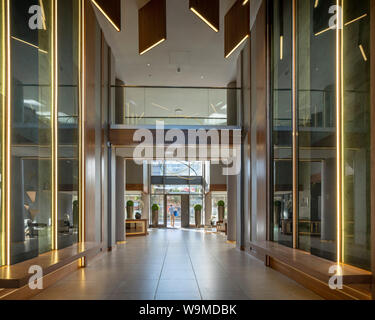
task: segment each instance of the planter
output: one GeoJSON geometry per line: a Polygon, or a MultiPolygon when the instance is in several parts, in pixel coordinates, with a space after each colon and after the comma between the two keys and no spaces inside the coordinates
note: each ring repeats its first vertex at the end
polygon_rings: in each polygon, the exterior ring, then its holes
{"type": "Polygon", "coordinates": [[[127,219],[133,219],[134,217],[134,207],[132,206],[128,206],[127,209],[127,219]]]}
{"type": "Polygon", "coordinates": [[[158,217],[159,213],[158,210],[153,210],[152,213],[152,227],[157,228],[158,226],[158,217]]]}
{"type": "Polygon", "coordinates": [[[218,209],[218,221],[222,222],[224,221],[225,211],[225,207],[221,206],[219,206],[218,209]]]}
{"type": "Polygon", "coordinates": [[[195,210],[195,224],[196,228],[199,228],[201,226],[201,222],[202,210],[195,210]]]}

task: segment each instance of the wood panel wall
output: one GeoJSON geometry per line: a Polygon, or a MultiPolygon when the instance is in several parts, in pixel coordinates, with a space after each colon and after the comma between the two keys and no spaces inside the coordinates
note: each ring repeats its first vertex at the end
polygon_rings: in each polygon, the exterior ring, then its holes
{"type": "Polygon", "coordinates": [[[237,0],[234,4],[229,10],[225,16],[225,46],[224,51],[225,57],[239,44],[244,37],[250,34],[250,1],[244,6],[242,1],[237,0]]]}
{"type": "Polygon", "coordinates": [[[220,30],[220,0],[190,0],[189,3],[189,9],[193,8],[198,12],[218,30],[220,30]]]}
{"type": "Polygon", "coordinates": [[[251,238],[252,241],[260,241],[267,240],[267,236],[268,232],[267,228],[268,202],[267,197],[268,185],[268,154],[267,150],[268,132],[267,101],[267,21],[267,14],[266,1],[263,1],[260,7],[255,21],[251,31],[251,78],[250,82],[251,90],[251,124],[250,128],[251,142],[251,150],[250,150],[252,162],[251,175],[251,219],[252,223],[251,238]]]}
{"type": "Polygon", "coordinates": [[[85,28],[86,32],[85,36],[86,54],[86,66],[85,70],[86,74],[86,80],[85,97],[86,105],[84,106],[85,110],[86,118],[83,119],[85,127],[85,164],[86,168],[85,177],[86,192],[85,207],[85,227],[86,241],[95,241],[95,170],[95,142],[96,94],[95,94],[98,69],[97,60],[97,29],[98,27],[94,10],[89,0],[85,1],[85,28]]]}
{"type": "Polygon", "coordinates": [[[373,300],[375,297],[375,30],[375,1],[370,1],[370,17],[371,21],[370,34],[371,40],[370,38],[371,54],[370,58],[371,68],[371,86],[370,84],[371,92],[371,263],[372,267],[371,270],[373,275],[372,288],[372,292],[373,300]]]}
{"type": "Polygon", "coordinates": [[[167,38],[166,13],[166,0],[151,0],[144,6],[139,10],[139,53],[143,52],[161,40],[167,38]]]}
{"type": "Polygon", "coordinates": [[[101,8],[116,27],[117,27],[118,31],[122,30],[121,29],[121,0],[95,0],[96,4],[101,8]]]}

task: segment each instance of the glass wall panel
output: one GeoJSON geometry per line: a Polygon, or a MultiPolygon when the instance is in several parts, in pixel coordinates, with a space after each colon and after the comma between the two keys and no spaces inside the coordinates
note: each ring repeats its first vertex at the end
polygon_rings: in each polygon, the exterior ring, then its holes
{"type": "Polygon", "coordinates": [[[34,257],[41,253],[51,250],[52,212],[51,180],[52,175],[51,156],[52,152],[51,147],[52,73],[52,18],[51,1],[43,1],[44,17],[42,29],[30,29],[28,23],[30,16],[28,12],[31,6],[40,4],[38,0],[25,0],[23,1],[10,1],[11,65],[11,135],[11,215],[11,260],[12,264],[34,257]]]}
{"type": "Polygon", "coordinates": [[[299,140],[298,153],[299,157],[298,166],[298,189],[299,193],[298,204],[298,231],[299,248],[313,254],[333,261],[337,261],[337,188],[336,109],[336,30],[329,29],[329,21],[332,16],[329,12],[330,5],[335,5],[337,1],[329,1],[297,0],[297,99],[299,140]]]}
{"type": "MultiPolygon", "coordinates": [[[[195,220],[195,211],[194,209],[195,205],[200,204],[202,207],[203,209],[203,196],[190,195],[189,199],[190,203],[190,211],[189,209],[190,214],[189,221],[190,225],[195,225],[196,221],[195,220]]],[[[204,211],[202,208],[201,220],[200,224],[204,224],[202,223],[204,220],[204,211]]]]}
{"type": "Polygon", "coordinates": [[[164,216],[164,195],[151,195],[150,200],[151,198],[151,208],[153,204],[157,204],[159,206],[158,223],[161,226],[165,225],[164,216]]]}
{"type": "Polygon", "coordinates": [[[272,86],[272,91],[273,135],[272,134],[273,144],[273,217],[271,217],[271,234],[273,241],[291,247],[293,246],[293,179],[292,156],[292,90],[292,26],[291,22],[292,10],[292,1],[286,0],[272,1],[272,28],[272,57],[271,64],[273,77],[272,86]]]}
{"type": "MultiPolygon", "coordinates": [[[[4,114],[3,113],[5,102],[4,98],[5,96],[5,78],[4,74],[6,68],[4,59],[5,47],[4,27],[5,11],[4,4],[5,6],[5,0],[1,0],[0,3],[0,168],[2,168],[3,162],[2,146],[3,138],[3,130],[2,126],[4,114]]],[[[5,227],[5,219],[2,208],[3,204],[2,193],[2,188],[3,178],[2,171],[0,171],[0,266],[5,264],[5,233],[3,228],[5,227]]]]}
{"type": "Polygon", "coordinates": [[[79,132],[78,128],[79,110],[78,76],[79,47],[78,49],[79,33],[78,19],[79,11],[79,1],[73,0],[58,0],[58,82],[58,142],[58,212],[57,226],[58,234],[58,248],[61,249],[78,242],[79,216],[79,132]]]}
{"type": "Polygon", "coordinates": [[[211,220],[216,223],[219,219],[218,206],[218,202],[220,201],[224,201],[225,205],[224,215],[224,219],[227,219],[227,192],[222,193],[220,192],[212,192],[212,215],[211,220]]]}
{"type": "Polygon", "coordinates": [[[344,0],[344,24],[343,35],[344,39],[343,50],[343,74],[344,100],[343,104],[344,130],[343,140],[344,148],[344,204],[343,208],[344,214],[343,221],[344,225],[343,240],[343,262],[355,266],[366,269],[370,269],[371,265],[370,247],[371,229],[371,188],[370,183],[371,171],[370,160],[371,156],[370,141],[370,121],[371,117],[370,102],[370,0],[355,1],[351,0],[344,0]]]}

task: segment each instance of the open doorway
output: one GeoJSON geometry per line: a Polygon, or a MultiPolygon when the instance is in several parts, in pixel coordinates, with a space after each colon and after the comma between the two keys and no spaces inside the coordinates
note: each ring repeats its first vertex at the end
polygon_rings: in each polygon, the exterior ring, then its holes
{"type": "Polygon", "coordinates": [[[182,202],[181,199],[181,195],[167,195],[166,197],[167,209],[166,211],[167,215],[167,227],[170,228],[181,228],[181,216],[182,212],[181,207],[182,202]]]}

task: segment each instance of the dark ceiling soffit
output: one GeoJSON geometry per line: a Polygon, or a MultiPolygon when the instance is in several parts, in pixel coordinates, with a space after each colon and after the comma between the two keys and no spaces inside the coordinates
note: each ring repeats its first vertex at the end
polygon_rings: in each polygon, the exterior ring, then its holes
{"type": "Polygon", "coordinates": [[[91,0],[92,2],[98,9],[106,18],[115,29],[119,32],[121,31],[121,0],[91,0]]]}

